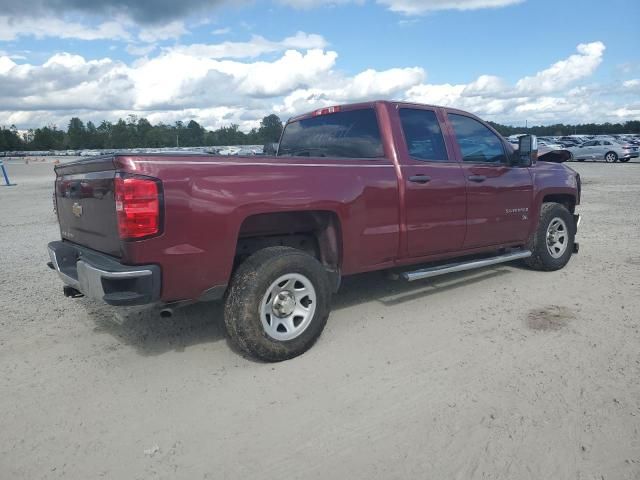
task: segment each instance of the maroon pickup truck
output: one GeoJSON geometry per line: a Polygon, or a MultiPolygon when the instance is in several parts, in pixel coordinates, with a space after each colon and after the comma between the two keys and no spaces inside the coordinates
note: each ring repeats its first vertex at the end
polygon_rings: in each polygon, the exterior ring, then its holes
{"type": "Polygon", "coordinates": [[[66,296],[87,296],[115,306],[157,304],[169,315],[172,308],[187,302],[225,299],[225,322],[229,335],[240,348],[254,357],[270,361],[289,359],[306,351],[320,335],[329,316],[332,294],[338,290],[342,276],[377,270],[389,270],[408,281],[520,259],[534,269],[550,271],[564,267],[578,248],[575,237],[580,217],[574,213],[580,201],[580,175],[560,163],[540,161],[534,136],[522,137],[517,151],[491,127],[473,115],[455,109],[396,102],[380,101],[320,109],[287,121],[276,156],[235,157],[177,154],[113,155],[56,166],[55,198],[62,239],[49,244],[50,266],[62,277],[66,296]]]}

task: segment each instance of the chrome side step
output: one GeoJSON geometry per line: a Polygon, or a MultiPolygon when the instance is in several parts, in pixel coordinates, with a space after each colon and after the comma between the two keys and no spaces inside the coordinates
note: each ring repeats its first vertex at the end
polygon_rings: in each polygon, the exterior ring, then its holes
{"type": "Polygon", "coordinates": [[[445,274],[470,270],[507,262],[527,258],[531,256],[532,252],[528,250],[520,250],[493,257],[465,262],[461,262],[426,268],[424,269],[402,273],[401,277],[408,281],[414,281],[437,276],[445,274]]]}

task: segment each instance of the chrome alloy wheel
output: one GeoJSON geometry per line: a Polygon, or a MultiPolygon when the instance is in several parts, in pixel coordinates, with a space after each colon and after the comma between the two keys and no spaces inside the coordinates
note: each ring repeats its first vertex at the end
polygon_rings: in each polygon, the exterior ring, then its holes
{"type": "Polygon", "coordinates": [[[556,259],[562,257],[568,247],[568,242],[569,238],[567,226],[563,219],[556,217],[550,223],[548,227],[546,236],[547,240],[547,248],[551,256],[556,259]]]}
{"type": "Polygon", "coordinates": [[[311,281],[302,274],[286,274],[274,281],[267,290],[260,304],[260,318],[264,329],[268,336],[279,341],[286,341],[294,339],[301,335],[307,328],[313,318],[316,307],[316,291],[311,281]]]}

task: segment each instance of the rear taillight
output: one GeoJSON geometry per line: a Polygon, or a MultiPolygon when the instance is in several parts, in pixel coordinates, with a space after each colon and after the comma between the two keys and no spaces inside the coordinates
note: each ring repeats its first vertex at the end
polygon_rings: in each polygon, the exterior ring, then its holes
{"type": "Polygon", "coordinates": [[[115,201],[120,239],[139,239],[149,237],[160,233],[160,193],[158,184],[156,180],[137,177],[115,177],[115,201]]]}

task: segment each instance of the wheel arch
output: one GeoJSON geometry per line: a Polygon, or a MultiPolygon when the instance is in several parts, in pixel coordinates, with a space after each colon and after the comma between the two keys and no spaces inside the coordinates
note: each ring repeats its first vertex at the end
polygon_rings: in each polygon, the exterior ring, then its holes
{"type": "Polygon", "coordinates": [[[575,213],[576,203],[577,205],[576,196],[568,193],[551,193],[543,196],[541,204],[552,202],[562,204],[573,214],[575,213]]]}
{"type": "Polygon", "coordinates": [[[305,251],[319,260],[332,278],[332,282],[336,290],[339,285],[343,254],[342,229],[338,214],[330,210],[296,210],[281,212],[263,212],[247,216],[242,222],[239,229],[234,257],[234,269],[251,255],[261,249],[273,246],[287,246],[305,251]]]}
{"type": "Polygon", "coordinates": [[[565,206],[571,214],[575,213],[576,207],[579,203],[577,195],[577,190],[568,188],[546,188],[537,192],[534,198],[533,207],[531,214],[532,221],[529,236],[533,235],[537,229],[541,210],[544,203],[554,202],[565,206]]]}

